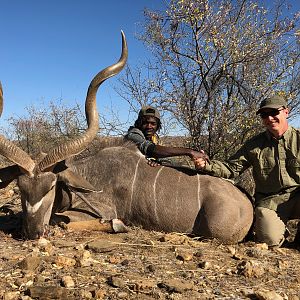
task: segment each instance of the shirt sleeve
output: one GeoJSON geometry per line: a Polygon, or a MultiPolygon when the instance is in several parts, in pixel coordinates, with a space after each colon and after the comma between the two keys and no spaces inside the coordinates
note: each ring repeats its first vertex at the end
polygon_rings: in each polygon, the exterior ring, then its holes
{"type": "Polygon", "coordinates": [[[248,146],[244,145],[229,159],[224,162],[222,162],[218,160],[212,160],[209,164],[207,163],[205,167],[200,171],[204,171],[207,174],[214,176],[230,179],[234,179],[247,169],[250,165],[249,161],[247,157],[247,147],[248,146]]]}
{"type": "Polygon", "coordinates": [[[151,156],[155,147],[155,144],[151,141],[146,140],[144,135],[141,130],[137,129],[139,128],[131,127],[128,131],[126,135],[125,134],[125,139],[129,140],[135,143],[140,151],[141,151],[141,153],[147,156],[151,156]]]}

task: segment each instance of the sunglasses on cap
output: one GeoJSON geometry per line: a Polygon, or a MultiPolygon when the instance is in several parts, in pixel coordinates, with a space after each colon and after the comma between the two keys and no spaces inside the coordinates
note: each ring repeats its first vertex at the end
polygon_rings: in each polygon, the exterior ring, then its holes
{"type": "Polygon", "coordinates": [[[260,113],[260,117],[263,119],[264,119],[270,116],[273,117],[277,116],[278,114],[279,116],[280,111],[284,110],[284,108],[280,109],[274,109],[269,111],[263,112],[260,113]]]}

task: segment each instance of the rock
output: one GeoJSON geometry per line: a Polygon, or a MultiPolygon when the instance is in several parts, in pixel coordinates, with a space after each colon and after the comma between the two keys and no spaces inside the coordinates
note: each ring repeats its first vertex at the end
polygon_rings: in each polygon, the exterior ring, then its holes
{"type": "Polygon", "coordinates": [[[103,300],[101,299],[107,299],[106,296],[106,292],[104,290],[100,289],[96,291],[95,294],[95,299],[103,300]]]}
{"type": "Polygon", "coordinates": [[[32,281],[34,280],[30,280],[29,278],[29,280],[25,277],[21,278],[17,278],[14,283],[14,285],[19,287],[20,290],[20,288],[23,289],[26,287],[32,286],[34,282],[32,281]]]}
{"type": "Polygon", "coordinates": [[[121,259],[120,257],[116,256],[112,255],[114,256],[110,256],[108,259],[108,262],[112,264],[116,264],[120,263],[121,259]]]}
{"type": "Polygon", "coordinates": [[[150,264],[145,267],[145,271],[152,273],[154,273],[156,269],[154,265],[152,264],[150,264]]]}
{"type": "Polygon", "coordinates": [[[44,238],[40,238],[38,241],[38,247],[41,252],[45,252],[46,254],[51,255],[54,251],[54,247],[51,243],[51,242],[44,238]]]}
{"type": "Polygon", "coordinates": [[[37,274],[34,279],[34,282],[37,283],[44,283],[45,281],[45,277],[40,274],[37,274]]]}
{"type": "Polygon", "coordinates": [[[158,284],[158,287],[166,289],[167,291],[171,293],[174,292],[178,293],[182,293],[187,290],[193,290],[194,286],[194,283],[192,282],[188,282],[177,279],[170,279],[168,280],[167,280],[158,284]]]}
{"type": "Polygon", "coordinates": [[[256,296],[258,300],[284,300],[284,298],[282,297],[274,291],[258,291],[260,292],[256,292],[255,295],[256,296]]]}
{"type": "Polygon", "coordinates": [[[73,267],[76,265],[76,261],[75,259],[64,256],[58,256],[55,261],[55,263],[57,266],[58,267],[64,268],[73,267]]]}
{"type": "Polygon", "coordinates": [[[90,292],[85,290],[81,290],[80,293],[80,299],[93,299],[93,294],[90,292]]]}
{"type": "Polygon", "coordinates": [[[178,245],[182,244],[186,244],[187,240],[187,237],[184,235],[179,235],[175,233],[169,233],[159,238],[160,243],[161,242],[167,242],[171,244],[175,244],[178,245]]]}
{"type": "Polygon", "coordinates": [[[83,267],[87,267],[92,265],[94,260],[91,257],[91,253],[87,250],[86,250],[76,255],[75,260],[76,258],[76,266],[83,267]]]}
{"type": "Polygon", "coordinates": [[[129,265],[129,260],[128,259],[124,259],[121,263],[122,266],[125,266],[129,265]]]}
{"type": "Polygon", "coordinates": [[[94,252],[98,253],[102,253],[109,252],[115,249],[116,249],[116,245],[112,244],[110,241],[103,239],[99,240],[97,240],[87,244],[86,248],[91,250],[94,252]]]}
{"type": "Polygon", "coordinates": [[[72,277],[68,275],[64,276],[63,275],[61,282],[63,287],[70,288],[70,287],[74,287],[75,285],[74,281],[72,277]]]}
{"type": "Polygon", "coordinates": [[[24,300],[32,300],[32,298],[28,296],[21,296],[21,298],[19,299],[24,300]]]}
{"type": "Polygon", "coordinates": [[[288,298],[290,300],[300,300],[300,298],[296,295],[289,295],[288,298]]]}
{"type": "Polygon", "coordinates": [[[204,254],[202,250],[196,250],[198,251],[194,252],[194,254],[193,254],[195,258],[201,258],[205,255],[204,254]]]}
{"type": "Polygon", "coordinates": [[[231,255],[235,255],[236,253],[236,248],[232,246],[227,246],[227,248],[229,252],[231,255]]]}
{"type": "Polygon", "coordinates": [[[193,259],[193,253],[190,251],[179,249],[176,252],[176,259],[183,261],[189,261],[193,259]]]}
{"type": "Polygon", "coordinates": [[[120,299],[127,299],[128,298],[128,294],[125,292],[120,292],[117,294],[117,298],[120,299]]]}
{"type": "Polygon", "coordinates": [[[68,299],[66,290],[63,289],[63,288],[55,286],[33,286],[29,288],[28,289],[26,292],[27,295],[34,299],[57,299],[64,300],[68,299]]]}
{"type": "Polygon", "coordinates": [[[249,257],[259,258],[264,256],[265,255],[265,251],[267,250],[262,250],[258,248],[251,248],[247,250],[246,253],[249,257]]]}
{"type": "Polygon", "coordinates": [[[246,277],[255,277],[257,278],[262,276],[265,272],[263,268],[253,261],[243,261],[237,265],[237,273],[245,276],[246,277]]]}
{"type": "Polygon", "coordinates": [[[280,259],[277,260],[277,265],[280,270],[283,270],[288,268],[289,266],[289,264],[286,260],[280,259]]]}
{"type": "Polygon", "coordinates": [[[211,263],[207,261],[202,260],[202,262],[201,260],[198,264],[198,268],[199,267],[202,269],[209,269],[211,267],[211,263]]]}
{"type": "Polygon", "coordinates": [[[56,241],[54,245],[56,246],[54,247],[61,248],[73,248],[82,246],[83,245],[76,246],[76,243],[72,242],[74,241],[59,240],[57,241],[56,241]]]}
{"type": "Polygon", "coordinates": [[[19,268],[25,270],[31,271],[33,272],[37,270],[40,265],[41,261],[40,257],[34,256],[29,256],[25,258],[19,263],[18,264],[19,268]]]}
{"type": "Polygon", "coordinates": [[[233,273],[232,269],[229,268],[225,270],[225,274],[227,275],[231,275],[233,273]]]}
{"type": "Polygon", "coordinates": [[[156,287],[157,285],[157,284],[156,280],[147,279],[145,280],[139,280],[134,283],[134,290],[139,292],[141,291],[145,291],[150,290],[156,287]]]}
{"type": "Polygon", "coordinates": [[[39,238],[38,242],[37,243],[38,247],[45,247],[48,243],[49,245],[50,241],[44,238],[39,238]]]}
{"type": "Polygon", "coordinates": [[[20,295],[20,292],[5,292],[3,298],[3,300],[18,300],[20,295]]]}
{"type": "Polygon", "coordinates": [[[108,284],[113,287],[122,287],[126,286],[125,281],[121,278],[117,276],[110,276],[107,281],[108,284]]]}
{"type": "Polygon", "coordinates": [[[269,248],[267,244],[265,243],[257,243],[256,245],[255,243],[255,248],[262,250],[268,250],[269,248]]]}

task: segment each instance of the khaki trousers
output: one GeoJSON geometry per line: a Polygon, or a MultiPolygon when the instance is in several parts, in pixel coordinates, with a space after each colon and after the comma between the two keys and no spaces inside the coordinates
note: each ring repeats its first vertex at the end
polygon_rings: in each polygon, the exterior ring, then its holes
{"type": "MultiPolygon", "coordinates": [[[[276,211],[263,207],[257,207],[255,210],[255,218],[254,229],[257,241],[268,244],[270,246],[280,246],[285,239],[286,235],[286,224],[288,220],[296,219],[300,219],[300,192],[298,192],[287,201],[283,203],[279,204],[276,211]]],[[[298,227],[298,232],[300,229],[300,221],[298,227]]]]}

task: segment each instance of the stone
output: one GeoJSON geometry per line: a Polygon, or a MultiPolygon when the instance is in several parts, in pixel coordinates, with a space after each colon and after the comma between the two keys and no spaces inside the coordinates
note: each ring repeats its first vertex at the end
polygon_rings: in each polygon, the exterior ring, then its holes
{"type": "Polygon", "coordinates": [[[76,265],[76,261],[75,259],[64,256],[57,256],[57,257],[55,261],[55,265],[56,263],[57,267],[67,268],[70,267],[74,267],[76,265]]]}
{"type": "Polygon", "coordinates": [[[25,258],[20,262],[18,264],[19,268],[24,270],[33,271],[37,270],[39,268],[41,261],[40,257],[34,256],[29,256],[25,258]]]}
{"type": "Polygon", "coordinates": [[[86,248],[94,252],[99,253],[111,252],[111,251],[116,249],[116,245],[112,244],[110,241],[103,239],[99,239],[87,244],[86,248]]]}
{"type": "Polygon", "coordinates": [[[51,242],[44,238],[40,238],[37,245],[40,251],[43,252],[44,252],[50,255],[53,254],[54,250],[54,247],[51,243],[51,242]]]}
{"type": "Polygon", "coordinates": [[[18,300],[20,295],[20,292],[5,292],[3,296],[3,300],[18,300]]]}
{"type": "Polygon", "coordinates": [[[232,255],[235,255],[236,253],[236,248],[232,246],[227,246],[227,248],[228,252],[232,255]]]}
{"type": "Polygon", "coordinates": [[[202,269],[209,269],[211,267],[211,263],[207,261],[203,260],[198,263],[198,267],[202,269]]]}
{"type": "Polygon", "coordinates": [[[67,288],[74,287],[75,285],[74,281],[72,277],[68,275],[64,276],[63,276],[61,280],[62,286],[67,288]]]}
{"type": "Polygon", "coordinates": [[[258,300],[284,300],[284,298],[282,297],[274,291],[258,291],[260,292],[256,292],[255,295],[256,296],[258,300]]]}
{"type": "Polygon", "coordinates": [[[253,261],[247,261],[243,260],[245,261],[240,262],[237,267],[237,273],[245,276],[246,277],[255,277],[257,278],[262,276],[265,272],[263,268],[253,261]]]}
{"type": "Polygon", "coordinates": [[[176,259],[183,261],[189,261],[193,259],[193,253],[191,251],[181,250],[183,249],[178,249],[176,253],[176,259]]]}
{"type": "Polygon", "coordinates": [[[80,294],[81,298],[79,299],[93,299],[93,295],[90,291],[82,290],[81,289],[80,294]]]}
{"type": "Polygon", "coordinates": [[[121,278],[117,276],[110,276],[107,281],[107,282],[110,286],[117,287],[124,287],[126,285],[124,280],[121,278]]]}
{"type": "Polygon", "coordinates": [[[128,293],[124,292],[120,292],[117,294],[117,298],[120,299],[127,299],[128,297],[128,293]]]}
{"type": "Polygon", "coordinates": [[[189,282],[178,279],[169,279],[158,284],[158,287],[166,289],[167,291],[173,293],[171,292],[181,293],[187,290],[193,290],[194,286],[194,284],[193,282],[189,282]]]}
{"type": "Polygon", "coordinates": [[[66,290],[63,289],[63,288],[55,286],[33,286],[29,288],[28,289],[26,293],[28,295],[32,298],[35,299],[59,299],[64,300],[68,298],[67,295],[66,290]]]}
{"type": "Polygon", "coordinates": [[[145,280],[139,280],[134,283],[134,290],[139,292],[141,291],[145,291],[150,290],[156,287],[157,285],[157,284],[156,280],[147,279],[145,280]]]}
{"type": "Polygon", "coordinates": [[[85,250],[81,252],[75,257],[76,261],[76,266],[81,267],[87,267],[92,265],[94,260],[92,259],[90,251],[86,250],[85,250]]]}

